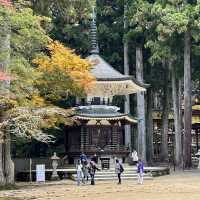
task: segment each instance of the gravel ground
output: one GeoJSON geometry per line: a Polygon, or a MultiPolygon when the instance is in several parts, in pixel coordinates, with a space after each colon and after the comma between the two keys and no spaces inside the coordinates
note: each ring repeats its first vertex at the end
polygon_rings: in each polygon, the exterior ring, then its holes
{"type": "Polygon", "coordinates": [[[200,200],[200,172],[196,171],[189,172],[180,172],[172,173],[171,175],[154,178],[153,180],[144,181],[144,185],[139,185],[134,181],[123,181],[121,185],[117,185],[115,180],[107,182],[96,182],[96,186],[86,185],[80,186],[76,186],[74,182],[68,180],[66,181],[50,183],[38,185],[24,185],[23,189],[10,191],[0,191],[0,197],[8,197],[13,200],[16,197],[25,200],[83,200],[126,200],[130,199],[139,200],[200,200]]]}

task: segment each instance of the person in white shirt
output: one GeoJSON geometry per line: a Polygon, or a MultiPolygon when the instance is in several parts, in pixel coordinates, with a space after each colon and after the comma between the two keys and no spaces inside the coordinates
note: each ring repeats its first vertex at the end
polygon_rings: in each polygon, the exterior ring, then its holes
{"type": "Polygon", "coordinates": [[[77,174],[77,185],[79,186],[81,182],[82,180],[83,182],[83,170],[82,172],[83,165],[82,165],[80,160],[78,160],[78,162],[76,166],[77,174]]]}
{"type": "Polygon", "coordinates": [[[136,149],[135,151],[134,149],[131,155],[133,162],[133,163],[135,166],[138,162],[138,157],[136,149]]]}

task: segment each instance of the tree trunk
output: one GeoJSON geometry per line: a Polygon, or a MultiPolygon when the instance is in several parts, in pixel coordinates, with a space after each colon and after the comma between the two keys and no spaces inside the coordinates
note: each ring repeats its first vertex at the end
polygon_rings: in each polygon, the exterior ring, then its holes
{"type": "MultiPolygon", "coordinates": [[[[1,130],[0,133],[0,185],[5,185],[5,181],[4,170],[4,151],[3,147],[4,149],[4,143],[3,145],[4,141],[4,134],[1,130]]],[[[3,118],[2,113],[3,115],[2,111],[2,108],[0,108],[1,109],[0,114],[0,121],[1,123],[3,118]]]]}
{"type": "MultiPolygon", "coordinates": [[[[128,51],[128,41],[126,40],[124,40],[124,73],[125,75],[129,75],[129,68],[128,51]]],[[[125,125],[125,142],[126,146],[132,147],[131,146],[132,142],[131,141],[131,126],[129,125],[125,125]]],[[[125,113],[130,113],[130,96],[128,95],[126,95],[126,100],[124,105],[125,111],[125,113]]],[[[125,15],[125,14],[124,12],[124,32],[126,32],[127,26],[127,19],[125,15]]],[[[125,12],[126,12],[127,7],[125,4],[124,11],[125,12]]]]}
{"type": "Polygon", "coordinates": [[[148,88],[147,93],[147,127],[146,125],[147,129],[147,161],[150,166],[153,162],[153,154],[154,156],[153,147],[153,117],[153,113],[152,109],[153,105],[152,89],[150,88],[148,88]]]}
{"type": "Polygon", "coordinates": [[[179,111],[178,109],[179,115],[179,123],[180,127],[181,139],[181,159],[182,169],[183,167],[183,163],[184,165],[183,160],[183,118],[182,105],[183,101],[182,103],[182,90],[183,82],[182,78],[178,80],[178,99],[179,111]]]}
{"type": "MultiPolygon", "coordinates": [[[[2,146],[2,147],[0,151],[2,153],[2,157],[1,157],[3,165],[3,173],[5,177],[1,180],[7,184],[13,184],[14,182],[14,165],[11,159],[11,148],[10,150],[11,142],[11,138],[10,133],[6,133],[5,130],[3,131],[4,143],[0,145],[2,146]]],[[[3,28],[3,32],[1,40],[1,44],[0,53],[4,55],[3,58],[3,60],[0,60],[1,70],[6,71],[10,63],[10,44],[11,30],[10,25],[8,21],[6,21],[4,26],[3,28]]],[[[6,81],[4,83],[3,81],[2,88],[0,88],[6,91],[4,92],[9,92],[10,82],[6,81]]],[[[4,114],[3,112],[2,120],[5,118],[4,114]]]]}
{"type": "Polygon", "coordinates": [[[6,184],[14,184],[14,164],[11,158],[11,138],[10,133],[6,133],[5,144],[5,174],[6,184]]]}
{"type": "Polygon", "coordinates": [[[168,161],[168,124],[169,106],[169,89],[168,84],[169,78],[168,80],[169,75],[169,71],[165,61],[163,61],[164,75],[164,84],[163,93],[164,91],[163,98],[163,104],[162,121],[161,138],[161,161],[168,161]]]}
{"type": "MultiPolygon", "coordinates": [[[[137,95],[137,105],[138,123],[138,155],[140,159],[142,159],[146,164],[146,132],[145,115],[145,111],[144,96],[144,92],[138,92],[137,95]]],[[[142,47],[136,47],[136,77],[139,82],[143,83],[143,56],[142,47]]]]}
{"type": "Polygon", "coordinates": [[[190,32],[188,29],[185,33],[184,38],[184,167],[186,168],[190,168],[192,163],[191,162],[191,125],[192,113],[191,94],[191,65],[190,61],[191,51],[191,37],[190,32]]]}
{"type": "Polygon", "coordinates": [[[0,142],[0,186],[3,185],[5,185],[5,181],[4,170],[4,165],[3,154],[4,156],[3,148],[3,144],[4,143],[0,142]]]}
{"type": "Polygon", "coordinates": [[[174,66],[171,67],[172,86],[172,90],[173,108],[174,118],[175,136],[175,162],[177,167],[181,168],[182,162],[182,140],[181,123],[180,119],[181,121],[180,111],[179,113],[180,108],[179,99],[179,95],[180,95],[177,87],[178,83],[177,81],[176,74],[177,74],[174,66]]]}

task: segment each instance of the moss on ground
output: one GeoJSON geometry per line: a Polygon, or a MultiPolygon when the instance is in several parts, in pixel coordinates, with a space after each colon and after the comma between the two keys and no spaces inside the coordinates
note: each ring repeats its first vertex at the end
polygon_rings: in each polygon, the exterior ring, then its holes
{"type": "MultiPolygon", "coordinates": [[[[14,190],[19,189],[19,186],[13,185],[1,185],[0,187],[0,191],[7,190],[14,190]]],[[[0,198],[0,200],[1,200],[1,199],[0,198]]]]}

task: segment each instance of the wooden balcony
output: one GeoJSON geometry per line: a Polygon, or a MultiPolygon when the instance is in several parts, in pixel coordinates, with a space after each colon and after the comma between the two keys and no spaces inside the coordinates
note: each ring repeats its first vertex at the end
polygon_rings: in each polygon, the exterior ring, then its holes
{"type": "Polygon", "coordinates": [[[84,145],[84,146],[82,149],[80,145],[71,145],[68,150],[68,153],[79,153],[83,151],[86,153],[92,154],[96,153],[105,154],[125,154],[123,153],[127,154],[131,152],[130,151],[125,145],[107,145],[103,147],[99,147],[94,145],[84,145]]]}

